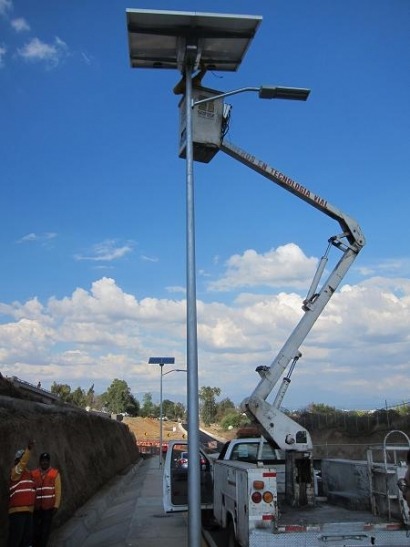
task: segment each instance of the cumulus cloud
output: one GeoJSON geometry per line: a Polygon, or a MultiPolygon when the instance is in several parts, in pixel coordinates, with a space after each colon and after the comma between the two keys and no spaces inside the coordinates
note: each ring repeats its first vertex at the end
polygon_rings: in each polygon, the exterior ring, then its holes
{"type": "Polygon", "coordinates": [[[66,43],[56,36],[53,43],[48,43],[44,42],[38,38],[33,38],[22,47],[17,50],[17,54],[25,60],[29,62],[45,62],[47,66],[54,67],[58,65],[64,57],[66,57],[68,53],[68,48],[66,43]]]}
{"type": "MultiPolygon", "coordinates": [[[[0,363],[3,374],[20,376],[26,380],[41,381],[44,386],[53,381],[85,386],[94,381],[100,393],[117,377],[124,378],[135,392],[157,392],[158,376],[146,365],[150,354],[174,355],[179,368],[186,367],[186,303],[184,293],[179,299],[137,298],[123,290],[114,279],[104,277],[92,283],[89,289],[79,287],[69,295],[42,302],[37,299],[0,305],[0,363]]],[[[392,278],[372,277],[356,285],[344,284],[334,295],[300,348],[303,355],[295,370],[284,404],[291,408],[300,408],[312,402],[321,402],[341,407],[373,408],[384,404],[385,399],[392,402],[407,400],[410,387],[410,335],[408,329],[408,318],[410,314],[410,280],[406,278],[392,278]]],[[[214,385],[221,388],[223,394],[239,404],[260,381],[255,367],[272,363],[303,316],[302,297],[294,292],[270,290],[267,294],[239,293],[230,301],[198,301],[199,385],[214,385]]],[[[185,394],[180,382],[170,378],[167,382],[167,397],[183,402],[185,394]]]]}
{"type": "Polygon", "coordinates": [[[233,255],[226,263],[226,271],[222,278],[214,282],[209,283],[208,288],[212,291],[226,291],[238,288],[258,286],[303,288],[313,276],[317,263],[317,259],[312,257],[308,258],[297,245],[290,243],[271,250],[263,254],[258,254],[254,249],[247,250],[241,255],[233,255]]]}
{"type": "Polygon", "coordinates": [[[0,15],[4,16],[5,15],[12,11],[13,5],[11,0],[0,0],[0,15]]]}
{"type": "Polygon", "coordinates": [[[367,264],[364,266],[359,266],[357,269],[362,275],[367,277],[379,275],[392,276],[406,276],[410,275],[410,259],[406,257],[399,257],[394,259],[385,259],[373,264],[367,264]]]}
{"type": "Polygon", "coordinates": [[[128,242],[124,244],[121,244],[117,241],[113,239],[109,239],[94,245],[91,250],[90,254],[76,254],[74,258],[77,260],[84,260],[101,262],[102,261],[107,262],[119,259],[133,251],[133,242],[128,242]]]}
{"type": "Polygon", "coordinates": [[[28,31],[30,30],[30,26],[27,21],[23,18],[19,18],[13,19],[11,22],[11,26],[13,27],[16,32],[21,32],[28,31]]]}

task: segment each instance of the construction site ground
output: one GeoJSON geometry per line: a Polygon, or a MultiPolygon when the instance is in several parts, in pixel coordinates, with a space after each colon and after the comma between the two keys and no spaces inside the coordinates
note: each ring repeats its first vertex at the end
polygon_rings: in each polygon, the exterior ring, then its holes
{"type": "MultiPolygon", "coordinates": [[[[160,420],[156,418],[129,417],[125,417],[123,421],[135,435],[138,442],[146,440],[149,441],[159,441],[160,437],[160,420]]],[[[168,420],[163,420],[163,431],[162,433],[163,443],[171,440],[181,439],[183,431],[181,422],[177,422],[168,420]]],[[[201,424],[200,428],[205,430],[216,438],[228,440],[235,437],[236,430],[226,431],[215,425],[205,426],[201,424]]]]}

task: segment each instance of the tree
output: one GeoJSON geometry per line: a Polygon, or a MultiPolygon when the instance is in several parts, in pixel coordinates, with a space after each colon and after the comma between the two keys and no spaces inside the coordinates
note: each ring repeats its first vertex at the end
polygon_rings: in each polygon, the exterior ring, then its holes
{"type": "Polygon", "coordinates": [[[164,418],[165,416],[172,419],[174,412],[174,407],[175,405],[173,401],[166,399],[164,399],[162,405],[162,414],[164,418]]]}
{"type": "Polygon", "coordinates": [[[220,395],[221,389],[216,387],[202,386],[199,392],[199,398],[202,402],[201,406],[200,415],[202,420],[205,425],[209,425],[215,422],[217,413],[217,406],[215,398],[220,395]]]}
{"type": "Polygon", "coordinates": [[[226,414],[223,418],[220,423],[222,428],[226,430],[233,428],[237,428],[247,426],[251,423],[248,417],[242,413],[238,412],[232,412],[226,414]]]}
{"type": "Polygon", "coordinates": [[[59,384],[55,382],[53,382],[53,383],[50,390],[51,392],[59,397],[61,401],[70,403],[72,398],[71,391],[71,387],[67,384],[59,384]]]}
{"type": "Polygon", "coordinates": [[[85,395],[86,400],[85,403],[87,407],[92,408],[94,407],[95,399],[94,383],[92,385],[87,392],[86,397],[85,395]]]}
{"type": "Polygon", "coordinates": [[[72,392],[71,397],[71,402],[72,404],[82,408],[85,408],[86,404],[86,395],[84,391],[79,387],[78,387],[72,392]]]}
{"type": "Polygon", "coordinates": [[[177,420],[181,420],[185,418],[186,412],[185,406],[182,403],[178,402],[174,404],[174,410],[173,419],[177,421],[177,420]]]}
{"type": "Polygon", "coordinates": [[[156,406],[152,401],[152,394],[150,393],[145,393],[143,399],[143,405],[142,405],[140,413],[142,417],[147,417],[154,416],[156,413],[156,406]]]}
{"type": "Polygon", "coordinates": [[[129,387],[125,380],[114,379],[112,383],[103,396],[106,407],[111,412],[115,414],[124,413],[126,412],[133,415],[138,411],[138,403],[132,395],[129,387]]]}
{"type": "Polygon", "coordinates": [[[307,411],[311,413],[326,414],[332,414],[337,412],[336,408],[323,403],[312,403],[307,407],[307,411]]]}
{"type": "Polygon", "coordinates": [[[235,411],[235,406],[233,402],[228,398],[224,398],[223,400],[216,404],[217,408],[216,421],[219,422],[228,414],[234,413],[235,411]]]}
{"type": "Polygon", "coordinates": [[[126,413],[134,417],[139,415],[140,413],[140,405],[138,401],[139,400],[136,400],[132,394],[130,394],[130,398],[128,403],[126,406],[126,413]]]}

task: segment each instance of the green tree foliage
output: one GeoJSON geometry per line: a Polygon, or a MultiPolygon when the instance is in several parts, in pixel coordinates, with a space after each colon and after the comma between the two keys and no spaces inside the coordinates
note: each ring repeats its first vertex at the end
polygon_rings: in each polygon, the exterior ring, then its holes
{"type": "Polygon", "coordinates": [[[61,401],[69,403],[71,403],[72,397],[71,391],[71,387],[67,384],[59,384],[55,382],[53,382],[53,383],[50,390],[51,392],[59,397],[61,401]]]}
{"type": "Polygon", "coordinates": [[[235,412],[235,406],[233,402],[228,398],[224,398],[219,402],[217,402],[217,407],[216,420],[217,422],[221,422],[224,417],[229,414],[231,414],[235,412]]]}
{"type": "Polygon", "coordinates": [[[86,406],[86,395],[84,390],[83,390],[79,387],[77,387],[71,394],[71,403],[78,407],[85,408],[86,406]]]}
{"type": "Polygon", "coordinates": [[[140,415],[143,417],[153,417],[159,415],[159,409],[157,413],[157,409],[156,405],[152,402],[152,394],[150,393],[145,393],[143,399],[143,403],[140,411],[140,415]]]}
{"type": "Polygon", "coordinates": [[[94,384],[92,384],[92,385],[88,390],[85,396],[85,406],[90,408],[94,408],[96,397],[94,389],[94,384]]]}
{"type": "Polygon", "coordinates": [[[237,428],[249,425],[251,423],[248,417],[242,413],[238,412],[232,412],[225,415],[222,419],[220,423],[221,427],[225,430],[231,429],[233,428],[237,428]]]}
{"type": "Polygon", "coordinates": [[[139,403],[135,399],[131,393],[128,385],[125,380],[114,379],[112,383],[103,396],[106,407],[110,412],[115,414],[126,413],[130,414],[132,416],[138,415],[139,409],[139,403]]]}
{"type": "Polygon", "coordinates": [[[164,399],[162,405],[162,415],[168,417],[170,420],[173,416],[174,412],[174,402],[168,399],[164,399]]]}
{"type": "Polygon", "coordinates": [[[174,421],[178,421],[178,419],[183,419],[185,415],[185,406],[181,403],[176,403],[166,398],[163,402],[163,416],[174,421]]]}
{"type": "Polygon", "coordinates": [[[91,409],[94,399],[94,385],[86,392],[82,388],[78,387],[73,391],[68,384],[59,384],[54,382],[51,387],[51,392],[59,396],[60,400],[73,405],[77,406],[81,408],[86,408],[88,405],[91,409]]]}
{"type": "Polygon", "coordinates": [[[202,420],[205,425],[210,425],[211,423],[215,423],[217,414],[217,408],[216,397],[220,395],[221,389],[216,387],[202,386],[199,392],[199,398],[201,402],[200,415],[202,420]]]}
{"type": "Polygon", "coordinates": [[[176,421],[185,419],[186,414],[186,410],[185,406],[181,403],[180,402],[176,402],[175,404],[174,402],[174,410],[173,419],[176,421]]]}
{"type": "Polygon", "coordinates": [[[312,403],[307,407],[307,411],[311,413],[328,414],[332,414],[338,411],[337,410],[336,408],[322,403],[312,403]]]}

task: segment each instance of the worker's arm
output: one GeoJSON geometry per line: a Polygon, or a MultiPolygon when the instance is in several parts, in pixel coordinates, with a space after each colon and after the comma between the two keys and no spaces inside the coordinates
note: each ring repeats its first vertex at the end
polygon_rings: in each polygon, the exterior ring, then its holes
{"type": "Polygon", "coordinates": [[[60,505],[61,501],[61,480],[60,473],[58,473],[55,480],[55,500],[54,509],[58,509],[60,505]]]}
{"type": "Polygon", "coordinates": [[[17,465],[13,466],[11,473],[11,480],[15,481],[19,479],[23,472],[26,468],[31,456],[31,450],[34,444],[34,441],[29,441],[24,453],[17,465]]]}

